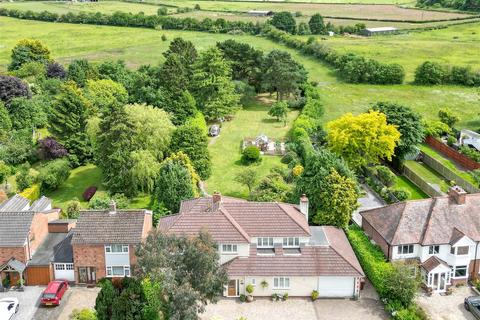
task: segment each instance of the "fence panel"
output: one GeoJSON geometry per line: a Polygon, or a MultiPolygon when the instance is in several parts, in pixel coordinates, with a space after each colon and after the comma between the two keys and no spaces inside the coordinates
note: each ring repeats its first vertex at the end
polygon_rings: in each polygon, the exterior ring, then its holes
{"type": "Polygon", "coordinates": [[[405,165],[404,167],[403,165],[403,174],[423,191],[428,195],[431,197],[441,196],[445,195],[444,193],[439,190],[436,189],[417,174],[405,165]]]}

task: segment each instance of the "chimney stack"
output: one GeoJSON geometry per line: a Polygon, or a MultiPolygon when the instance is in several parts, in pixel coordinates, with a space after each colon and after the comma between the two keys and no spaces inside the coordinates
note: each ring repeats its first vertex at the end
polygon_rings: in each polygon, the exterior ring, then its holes
{"type": "Polygon", "coordinates": [[[214,204],[219,203],[221,203],[222,197],[220,193],[218,192],[214,192],[212,197],[212,201],[214,204]]]}
{"type": "Polygon", "coordinates": [[[109,205],[109,213],[111,214],[115,214],[116,212],[116,204],[114,200],[111,200],[111,201],[109,205]]]}
{"type": "Polygon", "coordinates": [[[299,205],[300,209],[301,213],[303,213],[305,216],[307,221],[308,223],[308,221],[309,201],[306,195],[304,194],[301,195],[299,205]]]}
{"type": "Polygon", "coordinates": [[[461,205],[465,204],[467,192],[457,185],[453,186],[449,189],[448,194],[452,200],[453,199],[456,203],[456,204],[461,205]]]}

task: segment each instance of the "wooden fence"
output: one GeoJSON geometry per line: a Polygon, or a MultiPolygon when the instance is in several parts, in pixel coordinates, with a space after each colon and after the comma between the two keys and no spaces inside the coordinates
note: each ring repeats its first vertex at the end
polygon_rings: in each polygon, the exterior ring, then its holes
{"type": "Polygon", "coordinates": [[[403,168],[403,172],[406,177],[416,185],[424,192],[431,197],[441,196],[445,195],[442,191],[438,190],[418,175],[406,165],[404,165],[403,168]]]}
{"type": "Polygon", "coordinates": [[[471,170],[480,169],[480,163],[476,162],[473,160],[462,154],[456,150],[441,142],[431,136],[427,136],[425,140],[426,145],[427,144],[437,151],[450,158],[459,164],[466,169],[471,170]]]}

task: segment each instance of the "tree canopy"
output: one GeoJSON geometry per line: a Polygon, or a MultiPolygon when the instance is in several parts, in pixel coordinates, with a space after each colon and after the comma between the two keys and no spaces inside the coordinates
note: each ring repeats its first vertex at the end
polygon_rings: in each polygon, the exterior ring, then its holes
{"type": "Polygon", "coordinates": [[[377,164],[383,159],[391,160],[394,154],[394,150],[400,139],[400,134],[395,125],[388,124],[386,115],[377,111],[372,111],[355,116],[349,112],[338,119],[332,121],[327,124],[327,138],[329,148],[334,152],[342,156],[352,168],[358,169],[369,164],[377,164]]]}
{"type": "Polygon", "coordinates": [[[284,12],[281,12],[275,13],[273,17],[270,22],[272,25],[279,29],[287,32],[293,34],[295,34],[296,30],[296,22],[293,16],[290,12],[282,11],[284,12]]]}
{"type": "Polygon", "coordinates": [[[326,31],[326,29],[323,18],[320,13],[315,13],[317,14],[312,15],[308,23],[310,30],[312,34],[324,34],[326,31]]]}
{"type": "Polygon", "coordinates": [[[30,62],[39,62],[45,65],[50,61],[50,53],[49,49],[42,44],[39,40],[27,39],[21,39],[15,46],[12,50],[11,58],[11,62],[8,68],[11,71],[19,69],[23,64],[30,62]]]}

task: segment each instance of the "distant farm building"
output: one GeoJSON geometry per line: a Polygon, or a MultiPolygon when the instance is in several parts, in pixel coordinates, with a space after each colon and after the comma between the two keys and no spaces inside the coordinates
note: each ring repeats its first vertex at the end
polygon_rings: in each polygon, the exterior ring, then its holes
{"type": "Polygon", "coordinates": [[[398,29],[394,27],[378,27],[376,28],[366,28],[360,31],[361,34],[365,36],[370,36],[386,34],[391,34],[397,32],[398,29]]]}
{"type": "Polygon", "coordinates": [[[274,12],[272,11],[253,10],[252,10],[247,12],[249,13],[248,14],[252,16],[264,17],[269,16],[273,16],[274,12]]]}

